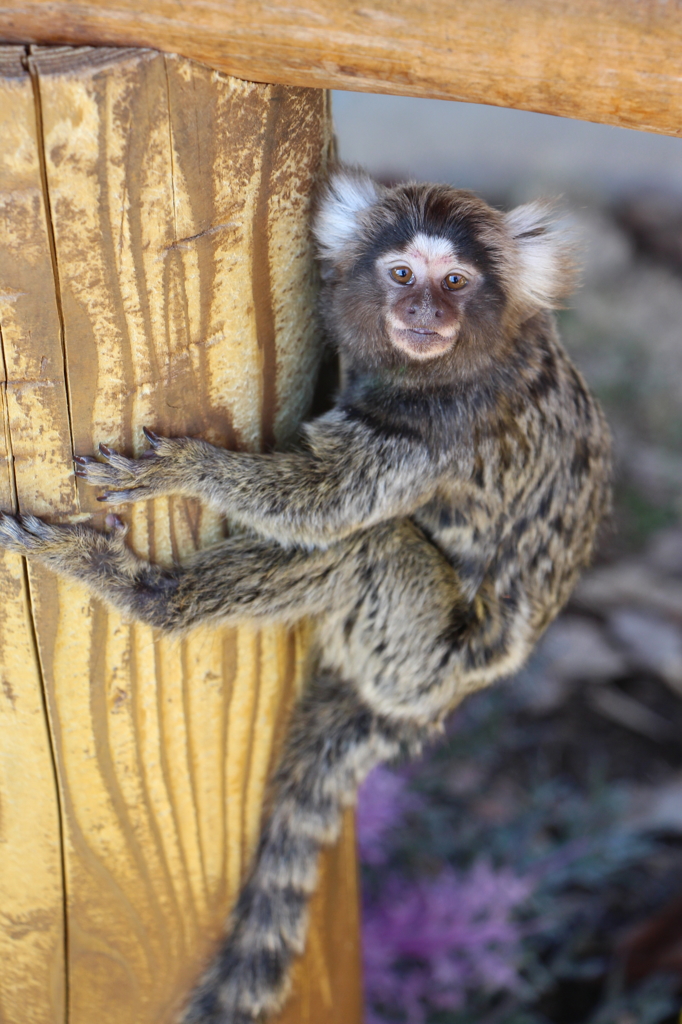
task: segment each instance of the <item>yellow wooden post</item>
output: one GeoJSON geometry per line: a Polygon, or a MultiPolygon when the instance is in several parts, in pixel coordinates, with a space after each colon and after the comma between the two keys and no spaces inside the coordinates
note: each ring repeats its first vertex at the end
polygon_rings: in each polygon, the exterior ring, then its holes
{"type": "MultiPolygon", "coordinates": [[[[89,454],[99,440],[135,454],[143,448],[141,426],[252,450],[287,440],[308,407],[320,351],[312,314],[315,280],[308,227],[311,194],[328,158],[331,134],[327,97],[322,91],[242,82],[182,58],[138,50],[0,48],[0,397],[0,505],[68,521],[102,517],[93,495],[73,480],[71,453],[89,454]]],[[[265,783],[305,671],[306,630],[201,629],[182,641],[155,636],[149,628],[127,622],[78,587],[5,553],[0,568],[0,1020],[9,1024],[167,1024],[220,932],[257,842],[265,783]]],[[[356,1024],[360,1018],[356,880],[351,822],[340,845],[325,859],[307,953],[297,969],[295,992],[281,1023],[356,1024]]],[[[161,499],[125,510],[134,548],[160,562],[178,558],[221,537],[224,524],[191,501],[161,499]]]]}

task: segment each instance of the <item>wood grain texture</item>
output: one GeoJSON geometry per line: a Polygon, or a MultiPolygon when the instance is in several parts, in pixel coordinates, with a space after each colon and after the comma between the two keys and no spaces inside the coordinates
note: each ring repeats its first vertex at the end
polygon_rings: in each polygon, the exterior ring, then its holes
{"type": "Polygon", "coordinates": [[[471,4],[448,4],[438,0],[418,0],[397,6],[392,0],[368,0],[351,5],[344,0],[153,0],[49,0],[0,0],[0,39],[28,43],[87,43],[152,46],[167,52],[176,52],[245,79],[274,83],[434,97],[521,108],[677,135],[682,131],[682,90],[680,86],[679,55],[682,44],[682,6],[679,0],[484,0],[471,4]]]}
{"type": "MultiPolygon", "coordinates": [[[[65,1016],[64,905],[58,796],[44,705],[41,672],[36,652],[25,562],[17,555],[0,553],[0,919],[0,1020],[14,1024],[63,1024],[65,1016]]],[[[74,492],[69,468],[70,444],[57,433],[65,405],[58,316],[51,285],[52,275],[38,156],[33,91],[16,49],[0,50],[0,345],[0,508],[17,509],[17,493],[43,511],[49,510],[51,496],[68,506],[74,492]],[[40,447],[30,425],[41,424],[40,447]],[[42,300],[35,302],[38,281],[42,300]]]]}
{"type": "MultiPolygon", "coordinates": [[[[20,173],[29,153],[35,193],[10,192],[1,240],[0,291],[21,297],[0,306],[6,376],[5,433],[14,451],[16,502],[61,520],[89,518],[99,507],[88,489],[74,490],[70,450],[87,455],[100,440],[133,453],[141,450],[143,423],[166,434],[193,433],[216,442],[254,450],[288,438],[310,401],[319,351],[311,310],[315,284],[307,224],[311,191],[325,164],[331,139],[327,100],[322,92],[241,82],[186,60],[149,51],[36,49],[2,86],[30,98],[29,109],[11,113],[29,135],[23,147],[5,148],[6,174],[20,173]],[[39,224],[23,278],[13,278],[18,238],[24,236],[25,203],[39,224]]],[[[69,1024],[167,1024],[213,945],[245,872],[258,835],[264,788],[307,664],[306,630],[197,630],[184,641],[163,638],[105,608],[82,589],[30,564],[21,594],[3,580],[3,605],[32,620],[39,654],[34,692],[44,688],[61,808],[69,1024]]],[[[351,828],[324,868],[329,882],[316,901],[310,945],[299,971],[299,991],[281,1021],[293,1024],[302,1005],[316,1022],[359,1021],[355,869],[351,828]]],[[[130,507],[131,543],[141,553],[167,563],[221,537],[224,524],[192,502],[162,499],[130,507]]],[[[36,713],[48,765],[43,790],[53,786],[43,713],[36,713]]],[[[56,799],[45,796],[54,836],[56,799]]],[[[6,1024],[24,1024],[26,1016],[8,1014],[6,1024]]],[[[56,1012],[34,1019],[62,1023],[56,1012]]]]}

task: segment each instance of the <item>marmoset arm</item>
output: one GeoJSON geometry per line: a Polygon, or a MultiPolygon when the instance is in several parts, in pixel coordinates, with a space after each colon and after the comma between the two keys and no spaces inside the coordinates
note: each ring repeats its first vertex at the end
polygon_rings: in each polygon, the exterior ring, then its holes
{"type": "Polygon", "coordinates": [[[93,485],[105,488],[101,499],[115,505],[163,494],[182,494],[200,499],[238,523],[282,544],[325,545],[370,525],[410,513],[432,495],[440,474],[424,443],[401,436],[381,436],[337,409],[312,423],[306,430],[306,445],[303,450],[265,455],[231,452],[195,438],[166,439],[144,430],[152,448],[139,459],[129,459],[104,446],[99,447],[105,462],[81,457],[76,459],[77,474],[93,485]]]}

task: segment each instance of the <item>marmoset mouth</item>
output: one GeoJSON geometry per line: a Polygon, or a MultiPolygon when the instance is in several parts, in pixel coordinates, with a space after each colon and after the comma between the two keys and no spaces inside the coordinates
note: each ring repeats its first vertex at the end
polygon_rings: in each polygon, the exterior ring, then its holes
{"type": "Polygon", "coordinates": [[[419,337],[438,337],[448,341],[452,340],[457,332],[456,330],[440,331],[434,328],[398,326],[396,325],[393,329],[396,334],[419,337]]]}
{"type": "Polygon", "coordinates": [[[426,328],[403,328],[393,330],[393,341],[396,347],[407,353],[415,359],[428,359],[439,355],[448,350],[454,342],[455,335],[444,335],[426,328]]]}

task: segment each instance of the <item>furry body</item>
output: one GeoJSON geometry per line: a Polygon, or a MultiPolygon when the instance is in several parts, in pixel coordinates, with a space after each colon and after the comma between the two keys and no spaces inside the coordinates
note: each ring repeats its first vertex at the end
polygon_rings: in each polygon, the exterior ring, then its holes
{"type": "Polygon", "coordinates": [[[439,186],[404,186],[384,191],[364,176],[348,172],[335,178],[319,211],[316,227],[323,265],[322,317],[341,354],[343,381],[335,409],[306,426],[300,449],[266,456],[229,452],[193,438],[163,439],[149,432],[150,453],[134,461],[102,447],[105,462],[78,458],[76,471],[116,503],[168,492],[199,498],[250,531],[197,554],[188,564],[167,571],[138,558],[124,543],[124,530],[114,516],[108,535],[80,526],[50,526],[33,517],[0,516],[0,542],[87,583],[99,596],[137,618],[165,630],[184,631],[200,621],[286,620],[313,614],[316,622],[316,669],[295,716],[271,794],[271,807],[250,879],[239,897],[224,945],[195,992],[184,1018],[187,1024],[254,1024],[276,1009],[284,998],[291,959],[305,946],[307,902],[315,886],[318,851],[337,837],[342,807],[353,802],[358,783],[375,764],[404,752],[416,752],[465,694],[517,669],[564,602],[590,555],[598,522],[608,506],[609,442],[602,414],[560,345],[549,309],[566,289],[567,263],[539,208],[522,208],[504,218],[471,195],[439,186]],[[437,291],[445,266],[459,293],[437,291]],[[403,292],[401,261],[418,268],[403,292]]]}

